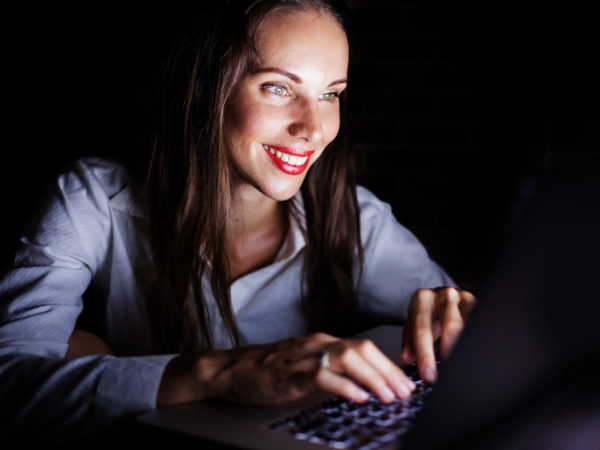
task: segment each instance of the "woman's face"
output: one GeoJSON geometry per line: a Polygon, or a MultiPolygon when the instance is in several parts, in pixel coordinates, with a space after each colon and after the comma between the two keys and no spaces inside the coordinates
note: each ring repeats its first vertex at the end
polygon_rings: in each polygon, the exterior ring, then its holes
{"type": "Polygon", "coordinates": [[[325,148],[337,135],[339,128],[339,95],[346,87],[348,60],[348,45],[345,33],[339,24],[329,15],[310,10],[303,12],[273,14],[258,29],[255,42],[260,62],[257,69],[245,77],[237,88],[226,110],[225,136],[227,148],[243,185],[254,189],[274,200],[281,201],[291,198],[299,189],[309,168],[320,156],[325,148]]]}

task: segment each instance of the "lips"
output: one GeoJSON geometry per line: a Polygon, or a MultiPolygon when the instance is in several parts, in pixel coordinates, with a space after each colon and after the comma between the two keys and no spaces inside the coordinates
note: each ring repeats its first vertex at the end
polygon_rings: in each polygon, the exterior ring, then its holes
{"type": "Polygon", "coordinates": [[[278,168],[286,174],[295,175],[301,174],[306,168],[310,160],[310,156],[315,152],[312,150],[304,151],[289,147],[266,145],[262,145],[267,154],[278,168]]]}

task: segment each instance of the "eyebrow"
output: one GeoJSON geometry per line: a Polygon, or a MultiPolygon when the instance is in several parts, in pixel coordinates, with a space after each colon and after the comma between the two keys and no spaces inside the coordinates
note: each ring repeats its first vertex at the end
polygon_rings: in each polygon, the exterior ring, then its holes
{"type": "MultiPolygon", "coordinates": [[[[272,72],[277,73],[291,79],[293,81],[298,84],[302,84],[302,79],[298,76],[292,73],[285,70],[273,67],[269,67],[265,68],[260,68],[253,71],[252,73],[256,74],[261,73],[268,72],[272,72]]],[[[343,84],[347,83],[347,79],[341,79],[332,82],[327,87],[331,87],[335,85],[343,84]]]]}

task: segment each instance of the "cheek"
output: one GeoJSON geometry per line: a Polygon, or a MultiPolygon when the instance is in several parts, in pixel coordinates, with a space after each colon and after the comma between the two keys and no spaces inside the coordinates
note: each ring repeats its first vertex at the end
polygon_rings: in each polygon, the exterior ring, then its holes
{"type": "Polygon", "coordinates": [[[227,116],[227,121],[225,129],[226,136],[226,140],[230,142],[234,146],[248,139],[248,136],[253,134],[252,130],[254,126],[254,119],[255,115],[251,106],[240,102],[233,105],[229,110],[227,116]]]}
{"type": "Polygon", "coordinates": [[[323,132],[323,138],[326,145],[330,143],[337,135],[339,131],[340,125],[340,121],[339,110],[336,109],[335,112],[329,112],[323,116],[322,120],[323,132]]]}
{"type": "Polygon", "coordinates": [[[226,128],[226,138],[233,146],[256,141],[262,142],[276,127],[276,122],[281,119],[281,114],[271,113],[269,109],[254,103],[249,102],[247,103],[241,103],[232,108],[228,117],[228,125],[226,128]]]}

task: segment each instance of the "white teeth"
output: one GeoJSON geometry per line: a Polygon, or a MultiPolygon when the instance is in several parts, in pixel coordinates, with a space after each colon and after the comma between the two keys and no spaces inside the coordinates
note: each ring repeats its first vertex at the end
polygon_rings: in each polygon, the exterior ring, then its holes
{"type": "Polygon", "coordinates": [[[263,145],[264,148],[281,160],[286,163],[291,165],[300,166],[305,164],[308,158],[309,157],[303,157],[291,155],[282,152],[277,150],[277,151],[267,145],[263,145]]]}

